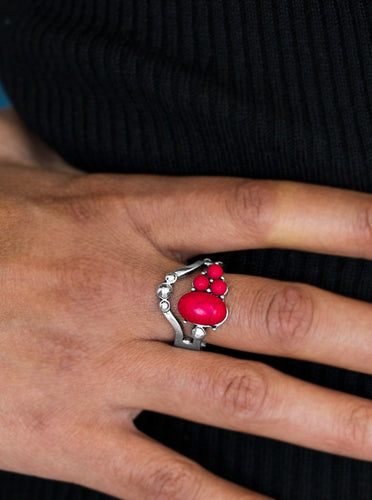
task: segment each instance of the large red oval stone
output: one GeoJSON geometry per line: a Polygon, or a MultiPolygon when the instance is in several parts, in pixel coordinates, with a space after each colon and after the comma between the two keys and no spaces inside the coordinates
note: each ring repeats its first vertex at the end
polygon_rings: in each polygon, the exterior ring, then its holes
{"type": "Polygon", "coordinates": [[[182,296],[178,303],[178,308],[179,312],[184,319],[192,323],[208,326],[207,325],[213,326],[220,323],[225,319],[227,312],[225,303],[218,297],[206,292],[197,291],[188,293],[182,296]]]}

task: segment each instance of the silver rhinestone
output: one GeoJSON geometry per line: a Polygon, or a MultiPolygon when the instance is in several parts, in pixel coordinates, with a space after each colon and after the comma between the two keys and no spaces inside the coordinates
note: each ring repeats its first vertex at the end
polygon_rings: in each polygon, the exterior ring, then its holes
{"type": "Polygon", "coordinates": [[[206,332],[204,328],[197,326],[195,326],[192,330],[191,334],[193,338],[199,340],[203,340],[206,336],[206,332]]]}
{"type": "Polygon", "coordinates": [[[157,292],[157,294],[160,299],[166,299],[170,297],[172,293],[172,286],[165,283],[163,283],[158,287],[157,292]]]}
{"type": "Polygon", "coordinates": [[[160,305],[160,308],[162,312],[168,312],[170,309],[170,303],[166,300],[162,300],[159,305],[160,305]]]}
{"type": "Polygon", "coordinates": [[[177,281],[177,277],[176,274],[172,273],[170,273],[166,275],[165,280],[168,284],[173,284],[177,281]]]}

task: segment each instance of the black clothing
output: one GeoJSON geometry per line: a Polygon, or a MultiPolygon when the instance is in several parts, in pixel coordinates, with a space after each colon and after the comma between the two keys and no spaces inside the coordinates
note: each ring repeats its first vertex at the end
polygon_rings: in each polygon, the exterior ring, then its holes
{"type": "MultiPolygon", "coordinates": [[[[372,3],[365,0],[135,0],[0,0],[0,75],[7,92],[24,121],[69,163],[87,171],[221,175],[293,180],[372,192],[372,3]]],[[[267,439],[212,428],[161,415],[143,413],[136,421],[142,430],[201,463],[216,474],[279,499],[301,500],[372,499],[372,464],[330,455],[267,439]]],[[[309,283],[351,297],[371,301],[372,262],[287,250],[256,250],[217,255],[227,263],[227,271],[309,283]]],[[[312,382],[372,399],[372,376],[301,361],[233,352],[233,356],[263,360],[283,371],[312,382]]],[[[4,473],[0,475],[0,499],[95,499],[105,497],[76,486],[4,473]]]]}

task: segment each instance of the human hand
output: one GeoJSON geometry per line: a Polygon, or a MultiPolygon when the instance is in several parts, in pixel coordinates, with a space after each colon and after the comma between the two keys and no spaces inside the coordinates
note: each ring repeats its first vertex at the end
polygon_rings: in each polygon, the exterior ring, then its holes
{"type": "MultiPolygon", "coordinates": [[[[24,473],[78,483],[122,498],[183,498],[260,498],[255,494],[214,476],[196,464],[148,438],[137,430],[132,422],[143,408],[222,427],[265,436],[333,453],[371,461],[372,402],[316,386],[287,376],[265,365],[206,352],[190,352],[172,347],[173,332],[159,311],[155,290],[165,275],[195,255],[249,248],[287,248],[371,258],[371,195],[296,183],[205,177],[168,177],[136,175],[86,175],[58,161],[47,171],[43,166],[15,161],[4,155],[0,169],[0,276],[1,280],[0,419],[0,468],[24,473]]],[[[230,288],[227,300],[230,319],[206,339],[209,343],[236,349],[293,357],[370,373],[372,305],[326,292],[311,286],[231,274],[225,276],[230,288]]],[[[179,298],[189,285],[180,281],[175,290],[179,298]]]]}

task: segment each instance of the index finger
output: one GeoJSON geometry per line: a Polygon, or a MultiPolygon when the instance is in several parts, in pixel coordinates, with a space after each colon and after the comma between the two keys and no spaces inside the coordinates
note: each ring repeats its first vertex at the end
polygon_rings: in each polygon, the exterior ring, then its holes
{"type": "MultiPolygon", "coordinates": [[[[155,246],[184,260],[196,254],[241,250],[249,248],[283,248],[363,258],[372,258],[372,195],[353,191],[288,181],[256,180],[227,177],[189,177],[143,176],[147,178],[148,188],[137,189],[136,183],[129,181],[129,186],[136,194],[127,205],[137,224],[155,246]]],[[[138,176],[129,176],[134,180],[138,176]]]]}

